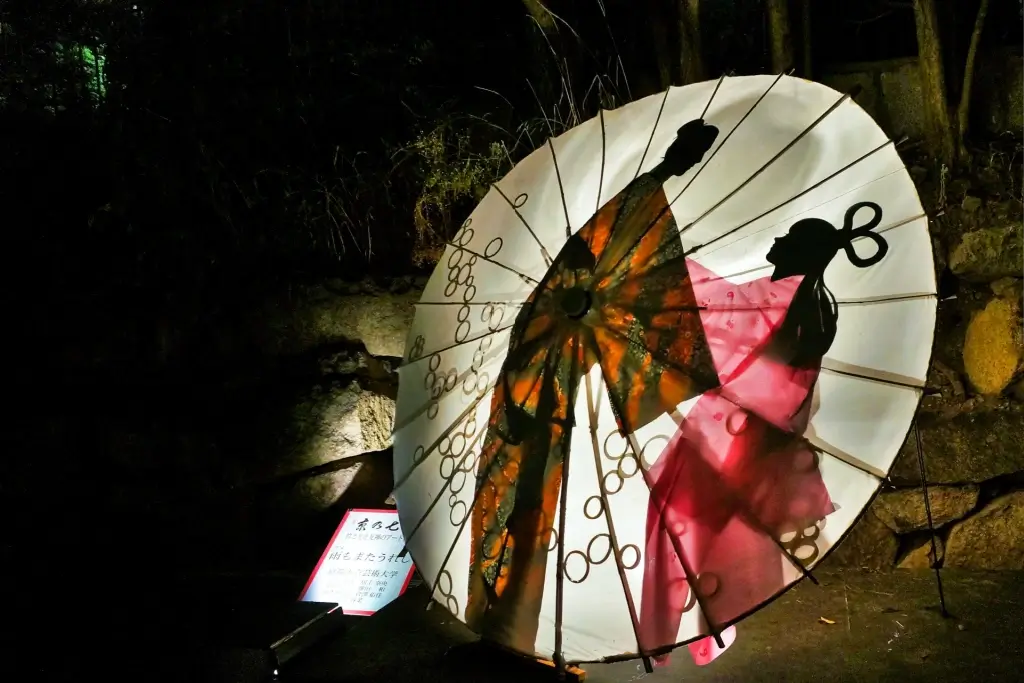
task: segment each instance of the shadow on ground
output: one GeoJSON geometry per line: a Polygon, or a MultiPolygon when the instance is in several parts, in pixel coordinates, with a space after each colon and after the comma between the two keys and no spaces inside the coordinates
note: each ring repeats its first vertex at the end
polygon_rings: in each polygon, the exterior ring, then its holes
{"type": "MultiPolygon", "coordinates": [[[[646,675],[637,661],[584,665],[589,683],[657,683],[673,681],[808,683],[1019,680],[1024,654],[1024,572],[982,573],[943,571],[950,619],[939,613],[934,575],[928,572],[877,573],[822,570],[819,587],[805,581],[739,625],[738,639],[730,650],[709,667],[695,667],[685,650],[677,651],[669,665],[646,675]]],[[[108,591],[67,601],[64,610],[37,616],[37,626],[21,631],[32,644],[21,649],[20,680],[77,680],[245,683],[262,680],[243,670],[213,672],[206,664],[211,644],[203,626],[228,603],[242,601],[249,607],[295,600],[306,577],[293,574],[266,574],[262,576],[224,576],[124,592],[108,591]]],[[[344,617],[343,630],[287,664],[280,672],[279,683],[512,683],[542,681],[534,670],[487,661],[469,662],[445,656],[450,647],[475,640],[472,634],[437,604],[427,611],[427,589],[422,585],[411,586],[403,596],[372,617],[344,617]]]]}
{"type": "MultiPolygon", "coordinates": [[[[947,572],[943,573],[951,619],[940,616],[933,573],[887,573],[837,572],[820,575],[820,587],[804,582],[740,625],[738,639],[732,648],[709,667],[695,667],[685,650],[676,652],[668,666],[646,675],[638,662],[584,665],[590,683],[694,681],[737,682],[816,682],[1017,680],[1024,657],[1024,573],[977,574],[947,572]]],[[[471,634],[438,606],[425,611],[426,590],[421,587],[410,591],[373,617],[354,621],[347,632],[304,656],[282,674],[282,681],[309,683],[367,683],[374,681],[430,683],[530,681],[537,677],[526,671],[465,666],[446,661],[443,654],[450,645],[471,640],[471,634]]]]}

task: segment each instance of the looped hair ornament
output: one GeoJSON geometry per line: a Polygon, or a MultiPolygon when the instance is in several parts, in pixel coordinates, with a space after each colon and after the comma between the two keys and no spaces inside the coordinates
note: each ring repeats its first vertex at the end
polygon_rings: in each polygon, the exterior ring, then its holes
{"type": "Polygon", "coordinates": [[[839,232],[842,246],[850,262],[857,267],[864,268],[876,264],[883,259],[889,248],[887,241],[879,234],[872,231],[880,224],[882,217],[882,208],[877,204],[872,202],[864,201],[853,205],[846,211],[843,226],[839,232]],[[877,249],[875,253],[867,257],[862,257],[856,253],[853,242],[861,237],[866,237],[875,243],[877,249]],[[854,222],[857,212],[865,207],[871,209],[873,216],[864,224],[854,228],[854,222]]]}
{"type": "Polygon", "coordinates": [[[794,295],[782,324],[773,342],[780,358],[797,367],[812,365],[820,360],[828,350],[837,333],[838,307],[834,296],[826,284],[824,274],[828,265],[840,250],[845,251],[850,262],[856,267],[865,268],[878,263],[887,253],[889,247],[884,237],[872,231],[881,223],[883,211],[877,203],[865,201],[851,205],[845,213],[843,226],[837,229],[826,220],[819,218],[804,218],[790,227],[789,238],[798,240],[789,249],[801,249],[796,258],[790,257],[790,263],[784,256],[777,264],[776,272],[786,276],[799,273],[805,274],[794,295]],[[878,249],[865,258],[857,253],[853,243],[861,237],[872,240],[878,249]],[[866,207],[873,213],[866,223],[854,225],[858,212],[866,207]]]}

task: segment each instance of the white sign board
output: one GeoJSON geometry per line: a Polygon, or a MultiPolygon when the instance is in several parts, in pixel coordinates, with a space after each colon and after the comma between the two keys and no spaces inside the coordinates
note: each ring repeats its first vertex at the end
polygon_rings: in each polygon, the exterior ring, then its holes
{"type": "Polygon", "coordinates": [[[372,615],[402,594],[410,582],[414,569],[410,555],[399,556],[405,544],[396,510],[351,509],[347,511],[299,597],[301,601],[327,602],[339,604],[344,614],[366,616],[372,615]]]}

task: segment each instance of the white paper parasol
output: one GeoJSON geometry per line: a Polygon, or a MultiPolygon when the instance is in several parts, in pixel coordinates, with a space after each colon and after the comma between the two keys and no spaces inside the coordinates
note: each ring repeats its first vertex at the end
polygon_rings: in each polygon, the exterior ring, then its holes
{"type": "Polygon", "coordinates": [[[786,76],[749,76],[688,85],[605,112],[536,150],[493,187],[448,246],[417,307],[400,376],[394,447],[396,500],[409,551],[437,601],[488,639],[519,652],[571,662],[661,655],[677,645],[715,637],[807,574],[843,538],[876,493],[906,437],[925,384],[934,330],[936,290],[927,217],[893,143],[852,99],[820,84],[786,76]]]}

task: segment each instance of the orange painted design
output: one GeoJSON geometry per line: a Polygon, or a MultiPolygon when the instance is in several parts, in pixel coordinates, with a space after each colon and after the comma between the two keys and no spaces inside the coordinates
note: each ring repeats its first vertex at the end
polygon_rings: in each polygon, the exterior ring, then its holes
{"type": "Polygon", "coordinates": [[[526,343],[534,340],[549,332],[553,329],[553,322],[549,316],[541,314],[532,319],[524,332],[520,343],[526,343]]]}
{"type": "MultiPolygon", "coordinates": [[[[652,262],[656,263],[654,257],[667,229],[670,225],[665,219],[655,220],[655,225],[642,239],[628,260],[629,270],[632,277],[642,275],[652,262]]],[[[655,203],[656,212],[662,210],[655,203]]]]}
{"type": "Polygon", "coordinates": [[[527,409],[531,412],[535,410],[540,390],[540,383],[538,380],[542,374],[542,369],[530,367],[530,372],[517,373],[512,389],[511,396],[512,400],[515,404],[527,409]]]}
{"type": "Polygon", "coordinates": [[[697,311],[675,225],[659,184],[643,176],[602,207],[565,247],[516,319],[502,376],[491,402],[492,415],[479,461],[480,492],[471,512],[472,545],[466,620],[470,627],[505,645],[527,652],[534,647],[564,472],[571,434],[567,430],[582,375],[599,362],[617,410],[632,430],[641,426],[660,410],[671,409],[694,394],[711,376],[712,387],[716,377],[710,364],[697,311]],[[591,297],[590,309],[572,318],[562,308],[563,294],[570,287],[579,287],[591,297]]]}
{"type": "Polygon", "coordinates": [[[496,426],[488,431],[481,466],[488,473],[473,511],[474,542],[487,549],[485,558],[474,555],[470,570],[469,597],[466,613],[467,623],[478,630],[506,634],[503,643],[532,649],[531,632],[535,632],[546,571],[550,529],[562,476],[561,455],[552,456],[564,435],[563,430],[547,421],[564,419],[571,407],[560,377],[571,358],[572,346],[563,336],[554,343],[536,351],[522,370],[504,369],[504,382],[498,385],[512,388],[506,403],[504,391],[495,393],[491,408],[498,417],[496,426]],[[542,411],[540,424],[532,422],[528,432],[514,433],[510,431],[525,418],[508,421],[509,410],[535,415],[542,411]],[[530,505],[530,489],[536,479],[537,503],[530,505]],[[559,359],[556,364],[547,358],[553,353],[559,359]],[[522,638],[521,642],[509,642],[509,638],[522,638]],[[515,443],[507,442],[506,436],[512,436],[515,443]]]}
{"type": "Polygon", "coordinates": [[[587,244],[591,252],[598,258],[605,252],[612,237],[614,228],[619,219],[622,205],[622,196],[620,195],[608,201],[588,222],[579,232],[578,234],[587,244]]]}
{"type": "Polygon", "coordinates": [[[642,281],[637,279],[629,279],[624,282],[616,290],[615,304],[618,306],[628,306],[635,303],[642,292],[642,281]]]}
{"type": "Polygon", "coordinates": [[[605,329],[597,328],[593,331],[600,352],[602,371],[606,380],[614,386],[620,386],[624,378],[621,373],[622,363],[628,351],[628,344],[620,337],[610,334],[605,329]]]}
{"type": "Polygon", "coordinates": [[[663,407],[675,407],[695,394],[693,380],[687,376],[676,372],[661,373],[658,384],[660,402],[663,407]]]}
{"type": "MultiPolygon", "coordinates": [[[[498,570],[495,582],[495,594],[500,598],[504,593],[509,583],[509,577],[510,573],[508,564],[503,563],[498,570]]],[[[498,552],[504,555],[509,555],[513,554],[515,547],[515,539],[507,530],[502,533],[502,538],[503,544],[498,548],[498,552]]]]}

